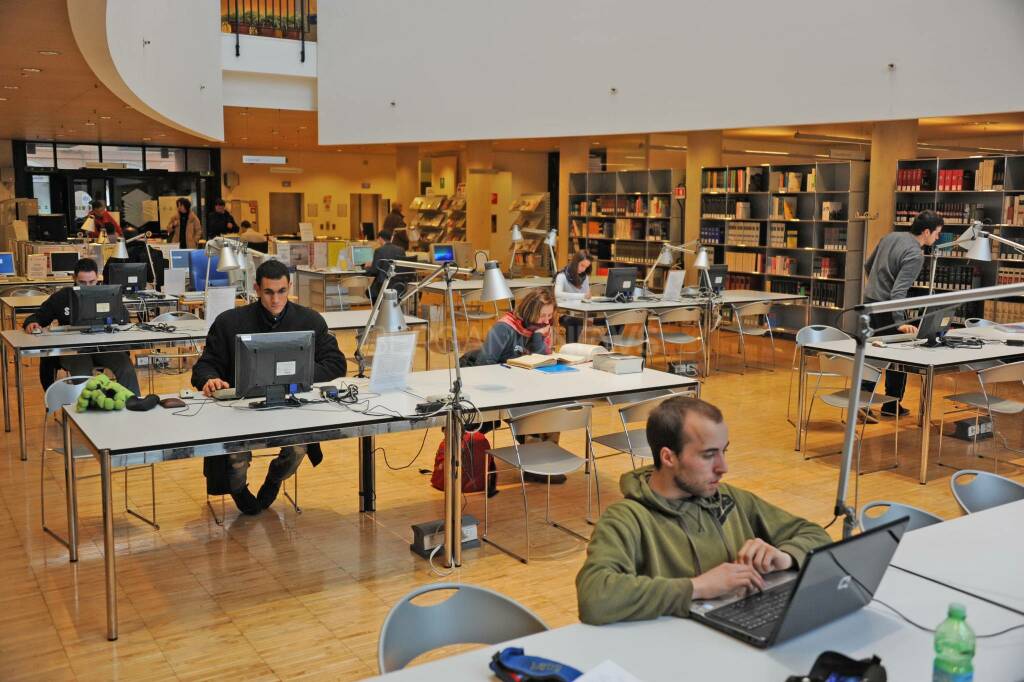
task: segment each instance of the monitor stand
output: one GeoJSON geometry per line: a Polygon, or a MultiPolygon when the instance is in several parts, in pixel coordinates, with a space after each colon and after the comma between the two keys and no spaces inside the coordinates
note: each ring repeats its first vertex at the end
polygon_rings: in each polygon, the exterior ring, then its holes
{"type": "Polygon", "coordinates": [[[289,407],[299,407],[302,403],[294,396],[288,394],[289,389],[289,385],[274,385],[266,387],[266,400],[252,403],[248,407],[255,409],[289,407]]]}

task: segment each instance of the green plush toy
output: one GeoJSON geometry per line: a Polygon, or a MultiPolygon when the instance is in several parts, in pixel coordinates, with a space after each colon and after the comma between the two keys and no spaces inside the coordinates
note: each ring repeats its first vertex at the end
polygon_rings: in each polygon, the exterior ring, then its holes
{"type": "Polygon", "coordinates": [[[88,380],[76,404],[76,411],[83,412],[91,407],[107,411],[124,409],[126,401],[135,395],[128,389],[112,380],[106,374],[99,374],[88,380]]]}

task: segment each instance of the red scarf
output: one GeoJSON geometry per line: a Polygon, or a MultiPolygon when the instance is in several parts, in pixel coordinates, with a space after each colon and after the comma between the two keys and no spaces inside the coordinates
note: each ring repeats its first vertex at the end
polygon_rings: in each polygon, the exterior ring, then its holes
{"type": "MultiPolygon", "coordinates": [[[[499,323],[503,323],[513,328],[519,334],[528,340],[534,335],[534,330],[524,325],[523,320],[512,311],[508,311],[500,318],[499,323]]],[[[545,347],[545,354],[550,354],[552,351],[552,340],[550,334],[544,335],[545,347]]]]}

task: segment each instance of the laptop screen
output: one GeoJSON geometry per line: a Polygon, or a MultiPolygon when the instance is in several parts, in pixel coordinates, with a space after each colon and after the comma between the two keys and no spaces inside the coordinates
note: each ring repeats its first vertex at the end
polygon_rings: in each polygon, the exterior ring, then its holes
{"type": "Polygon", "coordinates": [[[11,252],[0,252],[0,275],[14,275],[16,272],[15,267],[14,254],[11,252]]]}
{"type": "Polygon", "coordinates": [[[455,260],[454,249],[451,244],[446,244],[442,245],[432,245],[432,259],[435,264],[438,264],[455,260]]]}

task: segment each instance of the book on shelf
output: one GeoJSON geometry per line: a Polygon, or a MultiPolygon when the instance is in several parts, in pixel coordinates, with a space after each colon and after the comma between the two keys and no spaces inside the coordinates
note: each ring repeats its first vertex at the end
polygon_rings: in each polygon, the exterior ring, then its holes
{"type": "Polygon", "coordinates": [[[1003,197],[1002,222],[1007,225],[1018,226],[1024,226],[1024,194],[1020,195],[1009,195],[1003,197]]]}
{"type": "MultiPolygon", "coordinates": [[[[934,286],[937,291],[960,291],[979,287],[981,282],[980,271],[976,270],[973,265],[944,262],[940,261],[936,267],[934,286]]],[[[929,287],[930,264],[925,262],[914,285],[921,287],[929,287]]],[[[1010,282],[998,282],[1002,283],[1012,283],[1010,282]]]]}
{"type": "Polygon", "coordinates": [[[702,224],[700,227],[700,240],[702,244],[724,244],[725,224],[702,224]]]}
{"type": "Polygon", "coordinates": [[[767,256],[765,263],[765,273],[767,274],[795,276],[799,274],[798,269],[798,262],[796,258],[791,256],[777,255],[767,256]]]}
{"type": "Polygon", "coordinates": [[[756,222],[750,222],[734,221],[729,224],[727,230],[727,244],[737,246],[757,246],[761,245],[761,232],[760,223],[756,222]]]}
{"type": "Polygon", "coordinates": [[[823,230],[823,241],[822,248],[827,250],[844,251],[847,249],[847,227],[825,227],[823,230]]]}
{"type": "Polygon", "coordinates": [[[755,281],[755,277],[743,274],[728,273],[726,279],[726,289],[733,290],[760,290],[762,287],[755,281]]]}
{"type": "Polygon", "coordinates": [[[772,197],[772,207],[771,218],[777,220],[793,220],[797,219],[797,197],[772,197]]]}
{"type": "Polygon", "coordinates": [[[934,189],[932,178],[931,170],[922,168],[904,168],[898,170],[897,179],[897,191],[930,191],[934,189]]]}
{"type": "Polygon", "coordinates": [[[812,268],[815,277],[830,279],[833,278],[841,278],[842,274],[840,262],[835,256],[827,256],[815,255],[813,259],[812,268]]]}
{"type": "Polygon", "coordinates": [[[997,271],[996,282],[997,285],[1008,284],[1016,284],[1024,282],[1024,268],[1006,267],[999,267],[997,271]]]}
{"type": "Polygon", "coordinates": [[[815,281],[811,291],[811,301],[813,306],[828,308],[843,308],[843,284],[841,283],[815,281]]]}
{"type": "MultiPolygon", "coordinates": [[[[805,185],[805,174],[801,172],[793,171],[786,172],[782,171],[772,171],[770,177],[770,191],[783,193],[788,192],[798,192],[805,191],[804,187],[807,187],[806,191],[814,191],[814,189],[805,185]]],[[[807,173],[807,179],[809,180],[810,173],[807,173]]]]}
{"type": "Polygon", "coordinates": [[[727,252],[725,255],[725,262],[729,269],[727,270],[744,273],[759,273],[763,272],[764,260],[764,254],[749,252],[727,252]]]}
{"type": "Polygon", "coordinates": [[[984,302],[984,307],[983,318],[999,324],[1013,324],[1024,321],[1024,303],[988,300],[984,302]]]}
{"type": "Polygon", "coordinates": [[[841,220],[845,219],[845,204],[841,201],[823,201],[821,208],[821,220],[825,221],[834,220],[841,220]]]}

